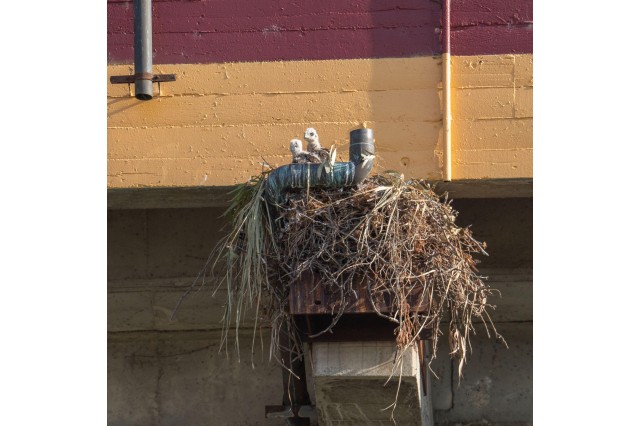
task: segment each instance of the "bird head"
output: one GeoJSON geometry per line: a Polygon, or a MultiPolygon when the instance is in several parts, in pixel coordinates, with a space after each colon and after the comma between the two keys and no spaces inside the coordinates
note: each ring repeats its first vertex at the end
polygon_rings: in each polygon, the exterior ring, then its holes
{"type": "Polygon", "coordinates": [[[291,152],[294,156],[300,154],[302,151],[302,141],[298,139],[292,139],[290,142],[290,150],[291,152]]]}
{"type": "Polygon", "coordinates": [[[307,142],[309,142],[313,140],[318,140],[318,136],[317,131],[313,128],[307,128],[305,131],[304,137],[307,142]]]}
{"type": "Polygon", "coordinates": [[[312,147],[317,149],[320,147],[319,142],[319,137],[317,131],[313,128],[307,128],[304,134],[304,138],[307,142],[309,147],[312,147]]]}

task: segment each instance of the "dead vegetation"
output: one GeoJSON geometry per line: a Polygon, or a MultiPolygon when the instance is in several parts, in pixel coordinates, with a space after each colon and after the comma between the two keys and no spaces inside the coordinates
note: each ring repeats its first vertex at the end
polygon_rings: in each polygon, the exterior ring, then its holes
{"type": "MultiPolygon", "coordinates": [[[[231,231],[210,262],[211,266],[225,262],[226,277],[218,286],[226,286],[228,293],[224,323],[227,332],[240,324],[241,318],[249,312],[256,316],[255,330],[264,324],[270,326],[272,335],[270,354],[281,363],[279,337],[284,329],[294,343],[294,352],[302,352],[300,341],[288,313],[289,287],[307,270],[313,271],[326,291],[336,296],[333,323],[323,332],[328,332],[339,320],[356,288],[353,284],[364,277],[367,287],[367,296],[379,315],[395,324],[395,338],[399,355],[412,344],[422,330],[432,330],[432,354],[436,353],[443,324],[447,327],[450,354],[458,359],[458,370],[460,374],[471,348],[469,337],[476,332],[473,322],[481,323],[488,336],[492,334],[501,339],[490,319],[488,299],[492,292],[478,273],[474,256],[486,254],[484,244],[475,240],[470,230],[455,225],[457,213],[446,200],[442,201],[423,181],[406,181],[394,173],[369,177],[360,187],[334,190],[315,188],[288,192],[279,206],[271,206],[264,197],[265,172],[239,188],[229,212],[233,219],[231,231]],[[380,309],[382,299],[388,309],[380,309]],[[422,306],[418,311],[411,307],[422,306]]],[[[225,332],[223,342],[228,342],[225,332]]]]}

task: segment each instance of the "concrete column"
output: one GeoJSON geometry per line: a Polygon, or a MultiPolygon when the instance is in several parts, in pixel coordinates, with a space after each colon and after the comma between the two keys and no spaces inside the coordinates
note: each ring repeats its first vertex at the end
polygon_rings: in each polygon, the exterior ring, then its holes
{"type": "Polygon", "coordinates": [[[393,369],[395,350],[395,342],[317,342],[312,344],[312,373],[315,387],[316,403],[320,424],[341,426],[369,424],[384,425],[393,425],[391,418],[391,409],[383,410],[395,401],[398,390],[398,378],[402,375],[398,397],[398,402],[393,415],[397,425],[433,425],[433,417],[430,390],[430,379],[427,374],[427,383],[423,386],[420,368],[419,353],[415,345],[409,348],[403,356],[402,371],[393,369]]]}

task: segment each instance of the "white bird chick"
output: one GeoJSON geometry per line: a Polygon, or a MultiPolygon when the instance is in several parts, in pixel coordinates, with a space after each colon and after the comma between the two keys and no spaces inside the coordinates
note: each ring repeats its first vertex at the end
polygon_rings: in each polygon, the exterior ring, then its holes
{"type": "Polygon", "coordinates": [[[300,154],[302,153],[302,141],[298,139],[292,139],[290,142],[290,150],[294,159],[300,154]]]}
{"type": "Polygon", "coordinates": [[[302,141],[298,139],[292,139],[290,142],[290,150],[292,154],[292,163],[320,163],[319,157],[306,151],[303,151],[302,146],[302,141]]]}
{"type": "Polygon", "coordinates": [[[321,160],[326,160],[329,155],[329,151],[321,146],[319,140],[319,136],[317,132],[314,128],[307,128],[305,131],[304,138],[307,142],[307,149],[309,153],[317,155],[321,160]]]}

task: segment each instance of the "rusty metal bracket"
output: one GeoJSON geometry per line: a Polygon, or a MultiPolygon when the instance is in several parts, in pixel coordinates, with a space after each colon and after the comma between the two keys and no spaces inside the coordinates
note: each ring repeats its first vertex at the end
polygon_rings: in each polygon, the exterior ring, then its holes
{"type": "Polygon", "coordinates": [[[176,81],[176,74],[160,74],[139,73],[132,75],[110,76],[110,84],[133,84],[137,80],[150,80],[155,83],[168,82],[176,81]]]}

